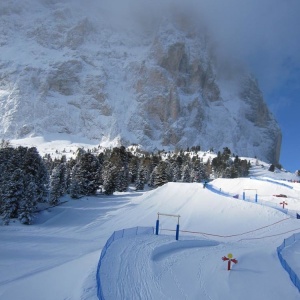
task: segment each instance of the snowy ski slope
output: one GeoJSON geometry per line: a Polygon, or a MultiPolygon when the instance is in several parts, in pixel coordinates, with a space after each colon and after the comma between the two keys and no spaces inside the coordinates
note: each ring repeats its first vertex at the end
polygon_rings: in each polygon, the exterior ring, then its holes
{"type": "MultiPolygon", "coordinates": [[[[71,200],[66,197],[67,202],[57,207],[43,211],[36,217],[34,225],[24,226],[16,222],[0,228],[0,299],[45,300],[62,299],[79,300],[97,300],[96,270],[102,247],[114,231],[137,226],[155,226],[158,213],[180,214],[180,230],[179,241],[175,241],[176,218],[160,217],[160,235],[129,237],[115,241],[108,250],[101,270],[104,293],[107,299],[208,299],[212,300],[253,299],[299,299],[299,293],[278,260],[276,249],[284,239],[295,233],[300,231],[300,221],[276,209],[217,194],[196,183],[169,183],[155,190],[140,192],[117,193],[113,196],[85,197],[78,200],[71,200]],[[238,260],[238,264],[234,265],[232,271],[227,272],[227,263],[220,259],[230,253],[238,260]]],[[[240,193],[247,188],[257,189],[258,197],[274,203],[283,200],[272,195],[279,193],[286,194],[288,206],[300,211],[299,183],[283,181],[272,178],[280,183],[288,183],[292,188],[276,183],[248,178],[240,179],[217,179],[210,183],[223,191],[240,193]]],[[[299,245],[294,244],[284,253],[299,272],[300,266],[298,258],[299,245]]]]}

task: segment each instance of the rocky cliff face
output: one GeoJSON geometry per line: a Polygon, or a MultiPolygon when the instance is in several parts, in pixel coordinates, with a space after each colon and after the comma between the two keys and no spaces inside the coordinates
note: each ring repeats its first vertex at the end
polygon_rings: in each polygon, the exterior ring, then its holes
{"type": "Polygon", "coordinates": [[[280,153],[281,133],[278,125],[269,111],[255,79],[244,72],[237,70],[227,72],[211,46],[207,32],[184,11],[175,6],[161,5],[160,10],[143,1],[128,1],[129,6],[116,7],[105,1],[90,0],[82,5],[79,1],[39,0],[1,1],[0,6],[0,135],[5,138],[20,138],[30,135],[44,135],[50,133],[61,133],[85,137],[97,140],[101,143],[138,143],[149,149],[182,147],[200,145],[204,150],[213,147],[218,151],[227,146],[238,155],[256,156],[271,162],[278,162],[280,153]]]}

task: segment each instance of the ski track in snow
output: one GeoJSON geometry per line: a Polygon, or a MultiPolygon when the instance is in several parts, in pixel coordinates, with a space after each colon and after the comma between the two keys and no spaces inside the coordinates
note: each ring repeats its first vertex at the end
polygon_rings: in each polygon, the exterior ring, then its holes
{"type": "MultiPolygon", "coordinates": [[[[158,212],[180,215],[180,230],[202,232],[201,234],[180,232],[179,241],[175,241],[175,229],[178,219],[161,216],[159,235],[142,235],[127,237],[114,241],[108,249],[104,258],[100,274],[106,300],[113,299],[163,299],[246,300],[259,299],[262,294],[266,300],[299,299],[299,293],[292,283],[287,273],[282,267],[277,256],[276,249],[287,237],[300,230],[300,222],[275,209],[216,194],[198,184],[169,183],[155,190],[137,193],[130,191],[128,193],[71,200],[59,206],[40,212],[35,220],[35,224],[30,226],[22,226],[16,223],[1,228],[0,233],[1,244],[0,253],[0,299],[40,300],[42,295],[45,300],[62,299],[79,300],[96,300],[96,269],[101,249],[114,231],[135,226],[154,226],[158,212]],[[232,271],[227,272],[227,262],[222,262],[221,257],[231,252],[239,260],[238,264],[232,266],[232,271]],[[216,234],[220,236],[211,236],[207,234],[216,234]],[[240,234],[232,237],[225,236],[240,234]]],[[[300,203],[299,198],[300,184],[290,183],[293,189],[273,183],[246,178],[229,180],[225,179],[217,179],[211,183],[225,191],[241,193],[243,189],[255,187],[267,200],[276,203],[282,200],[272,196],[276,193],[287,194],[293,208],[300,211],[300,203]]],[[[296,253],[291,245],[284,255],[289,257],[296,269],[300,269],[296,253]]]]}
{"type": "MultiPolygon", "coordinates": [[[[219,244],[214,242],[199,240],[186,240],[175,242],[168,237],[163,237],[163,242],[168,242],[168,244],[160,245],[156,237],[144,236],[140,237],[130,238],[126,242],[126,248],[120,254],[120,264],[118,267],[117,286],[116,295],[112,294],[107,295],[107,299],[171,299],[174,297],[168,294],[168,290],[164,290],[160,282],[166,278],[171,279],[180,299],[189,299],[182,285],[180,276],[174,270],[185,259],[192,253],[197,253],[197,248],[212,246],[219,244]],[[131,257],[134,251],[134,259],[131,257]],[[127,264],[128,260],[132,263],[127,264]],[[129,290],[131,294],[127,294],[129,290]],[[133,279],[130,279],[131,275],[133,279]]],[[[111,265],[111,259],[107,257],[106,264],[111,265]]],[[[108,274],[102,274],[103,277],[108,274]]],[[[116,245],[117,249],[121,249],[116,245]]],[[[119,241],[113,242],[118,243],[119,241]]],[[[204,256],[201,260],[205,258],[204,256]]]]}
{"type": "MultiPolygon", "coordinates": [[[[119,275],[115,288],[119,291],[116,297],[109,293],[107,299],[145,299],[219,299],[223,295],[225,299],[240,299],[240,292],[231,281],[231,275],[226,273],[227,263],[220,263],[221,267],[215,262],[221,261],[221,257],[233,251],[236,247],[241,256],[246,260],[250,257],[259,265],[257,272],[251,264],[245,267],[233,266],[232,274],[238,269],[247,274],[251,282],[255,280],[257,274],[268,273],[267,277],[272,275],[268,270],[269,263],[276,264],[276,271],[280,271],[285,277],[285,272],[281,266],[277,257],[276,248],[285,235],[270,237],[270,236],[297,228],[300,224],[294,219],[267,207],[227,197],[221,197],[225,201],[242,210],[246,208],[255,210],[262,226],[248,220],[248,234],[240,231],[241,235],[230,238],[224,237],[215,237],[216,241],[204,240],[199,237],[190,237],[186,234],[181,236],[179,241],[174,241],[175,232],[172,237],[163,234],[158,237],[135,237],[113,243],[108,251],[113,257],[117,257],[115,246],[118,251],[122,250],[122,262],[131,266],[120,266],[119,275]],[[210,281],[223,282],[227,274],[229,282],[222,284],[224,292],[216,291],[210,281]],[[181,274],[186,259],[188,267],[183,274],[190,275],[190,279],[198,278],[193,286],[181,274]],[[128,274],[134,274],[135,282],[128,281],[128,274]],[[189,256],[195,257],[195,263],[190,264],[189,256]],[[210,243],[214,251],[207,250],[210,243]],[[231,290],[236,290],[235,295],[231,295],[231,290]],[[212,274],[210,279],[207,274],[212,274]],[[197,240],[185,240],[191,238],[197,240]],[[149,261],[153,265],[149,267],[149,261]],[[258,257],[263,257],[262,261],[258,257]],[[250,253],[254,251],[255,255],[250,253]],[[124,268],[126,272],[120,269],[124,268]],[[115,243],[119,243],[117,247],[115,243]]],[[[199,194],[212,193],[195,186],[186,186],[181,184],[181,188],[175,192],[170,189],[174,186],[170,184],[159,189],[151,196],[163,198],[162,207],[172,207],[174,213],[185,212],[181,215],[185,220],[184,224],[188,224],[195,217],[194,212],[199,204],[199,194]],[[185,201],[178,203],[173,198],[179,199],[183,197],[185,201]]],[[[254,294],[259,297],[265,284],[258,284],[259,288],[254,294]]],[[[151,201],[151,197],[145,197],[141,203],[147,207],[147,201],[151,201]]],[[[223,214],[229,214],[226,205],[222,210],[223,214]]],[[[272,289],[276,289],[276,284],[268,284],[272,289]]],[[[279,293],[282,297],[286,296],[285,292],[279,293]]],[[[112,264],[112,260],[107,258],[108,262],[112,264]]],[[[155,207],[151,206],[154,213],[155,207]]],[[[273,297],[273,292],[268,293],[273,297]]],[[[291,299],[297,298],[291,295],[291,299]]]]}

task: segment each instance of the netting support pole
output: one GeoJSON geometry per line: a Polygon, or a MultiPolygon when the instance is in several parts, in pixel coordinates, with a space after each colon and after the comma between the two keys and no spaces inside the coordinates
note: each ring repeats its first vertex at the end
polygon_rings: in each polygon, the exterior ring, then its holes
{"type": "Polygon", "coordinates": [[[258,200],[258,195],[256,193],[255,195],[255,200],[256,204],[258,200]]]}
{"type": "Polygon", "coordinates": [[[179,236],[179,224],[177,224],[176,229],[176,240],[178,240],[179,236]]]}
{"type": "Polygon", "coordinates": [[[243,200],[245,200],[245,192],[243,192],[243,200]]]}
{"type": "Polygon", "coordinates": [[[156,235],[158,235],[159,227],[159,219],[157,219],[156,224],[156,235]]]}

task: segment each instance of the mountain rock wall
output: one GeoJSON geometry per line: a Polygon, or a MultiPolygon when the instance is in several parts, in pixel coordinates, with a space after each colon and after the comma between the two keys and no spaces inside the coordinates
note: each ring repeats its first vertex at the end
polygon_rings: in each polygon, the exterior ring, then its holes
{"type": "Polygon", "coordinates": [[[187,13],[173,6],[161,5],[160,13],[150,13],[158,10],[149,5],[148,10],[134,0],[127,2],[136,5],[127,10],[121,7],[117,8],[105,1],[88,0],[88,5],[77,1],[26,0],[21,2],[15,1],[4,1],[0,3],[0,136],[7,138],[21,138],[32,135],[65,134],[96,140],[100,143],[123,144],[137,143],[150,150],[157,148],[171,149],[197,145],[204,149],[213,148],[218,151],[226,146],[239,156],[256,156],[271,162],[279,162],[281,142],[281,130],[265,103],[257,82],[252,76],[237,68],[229,73],[223,68],[209,39],[208,31],[187,13]]]}

